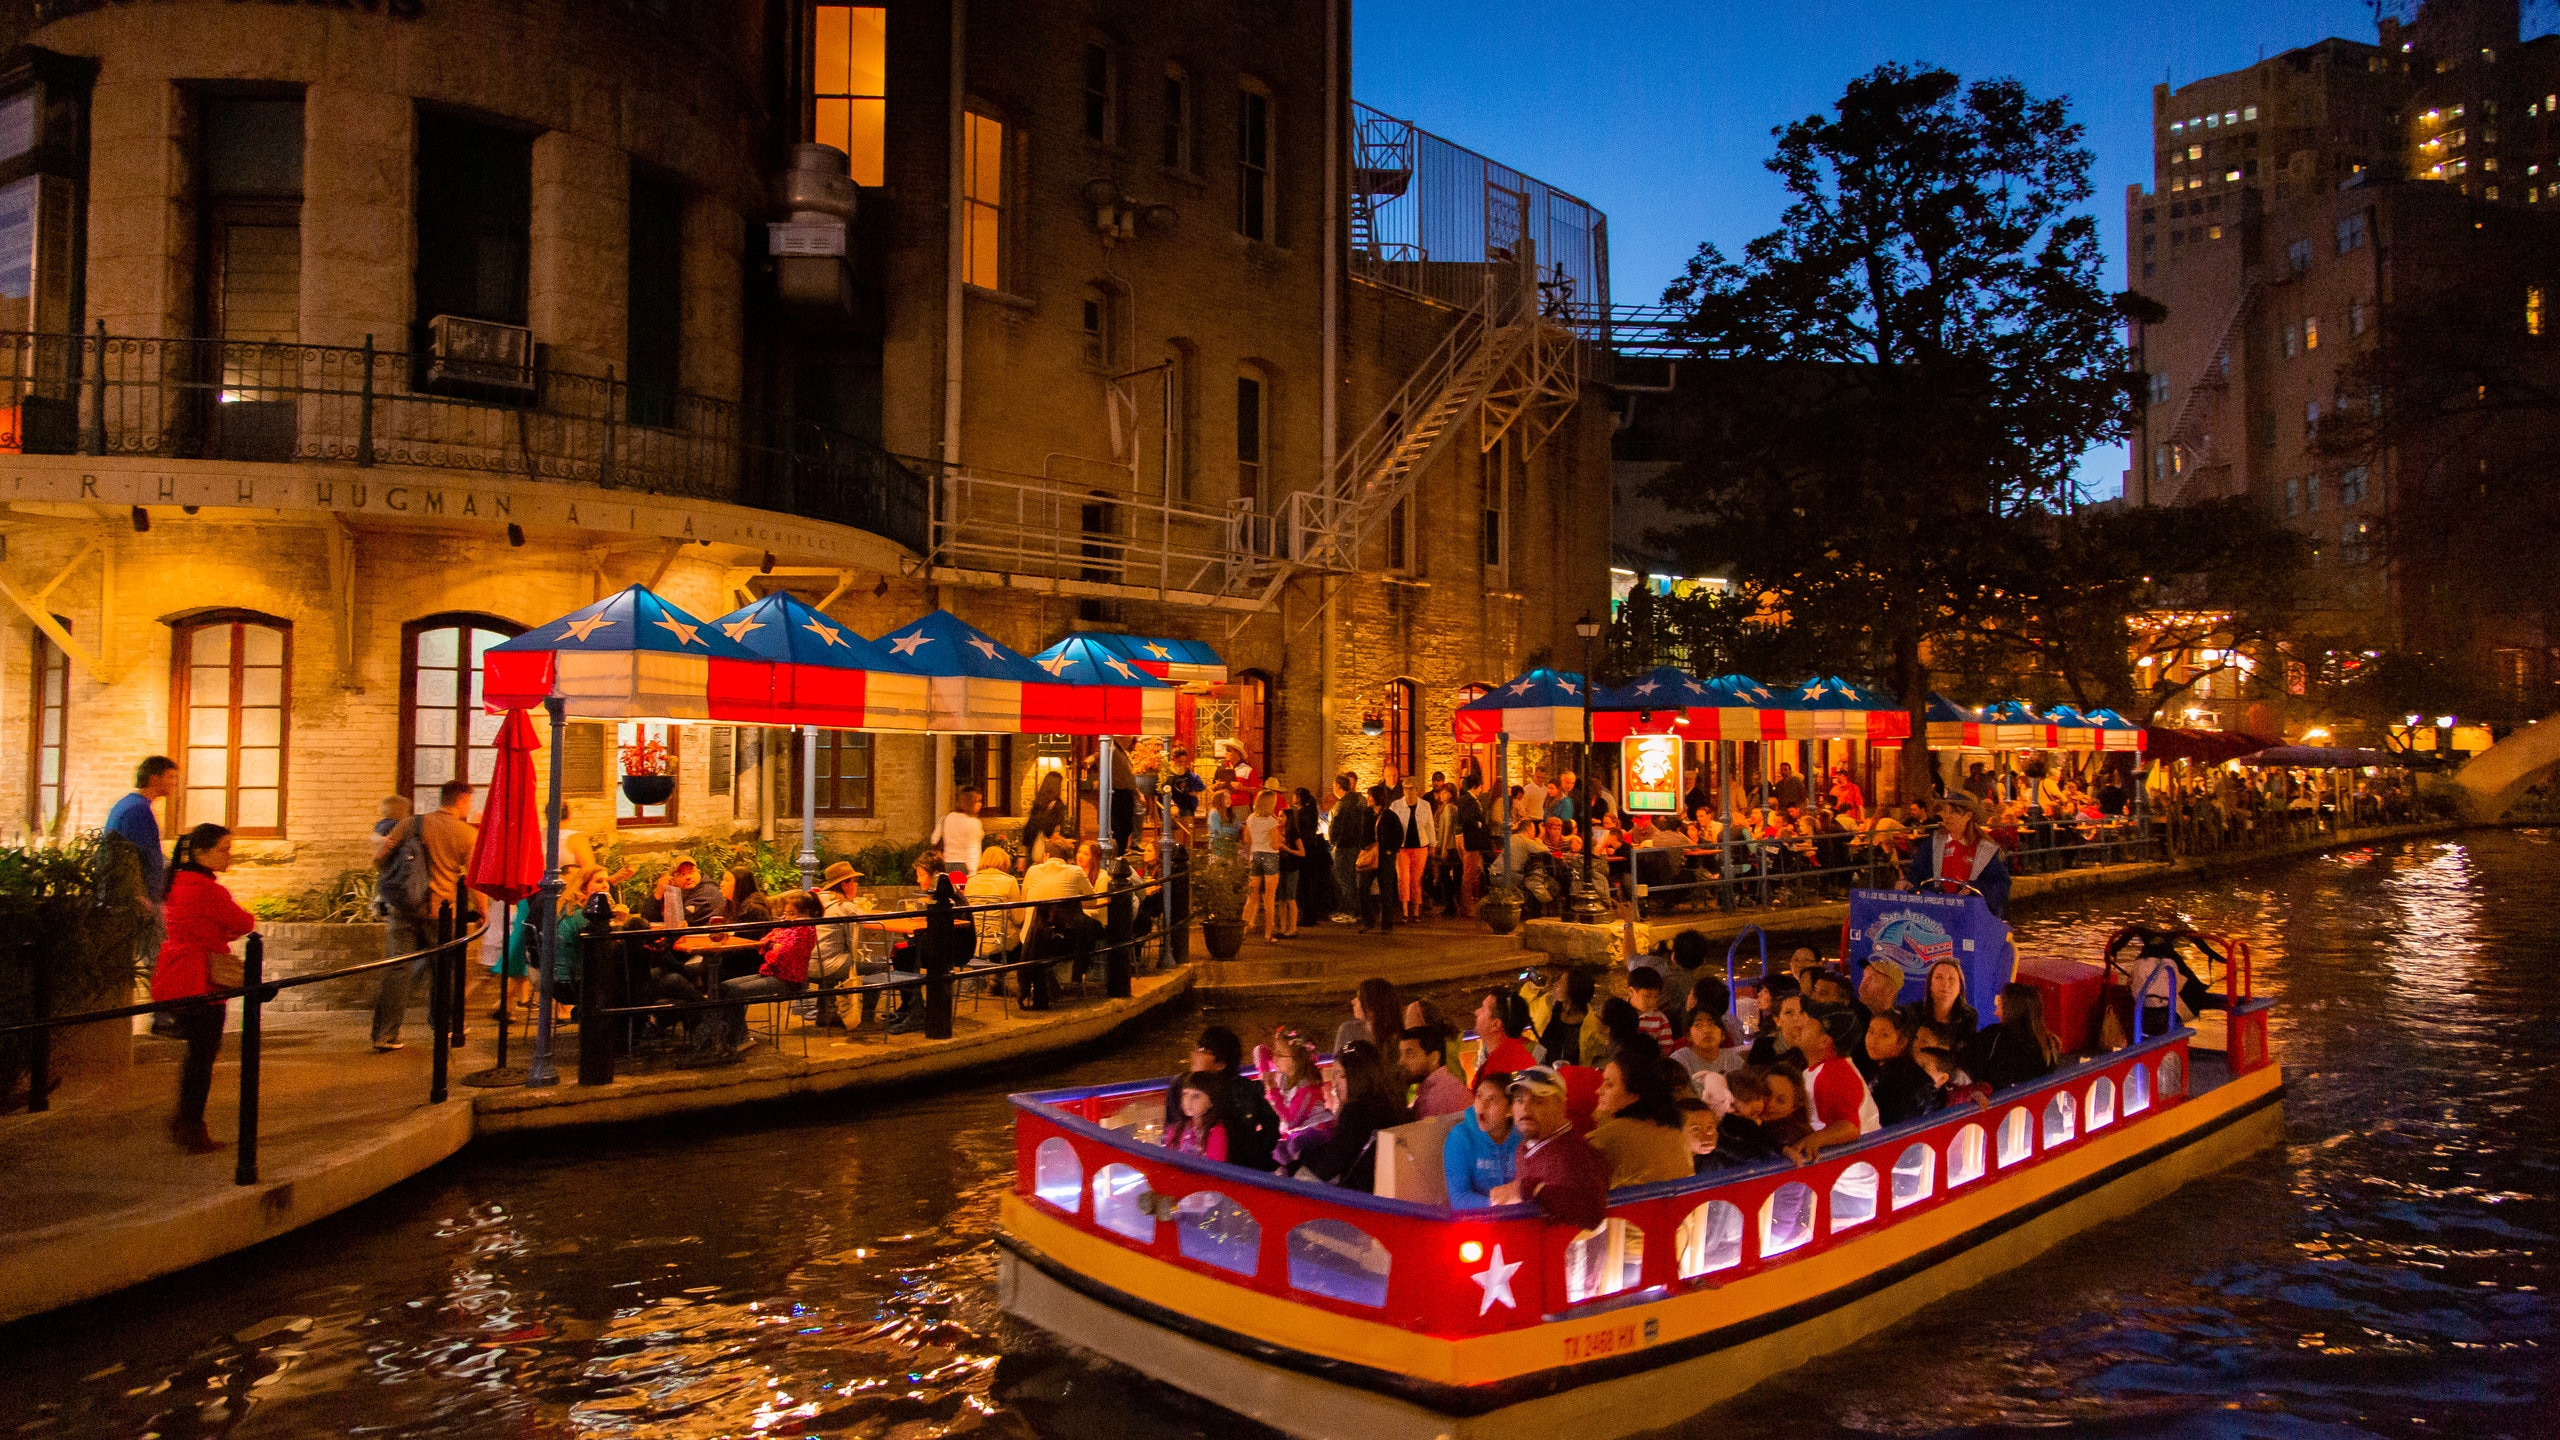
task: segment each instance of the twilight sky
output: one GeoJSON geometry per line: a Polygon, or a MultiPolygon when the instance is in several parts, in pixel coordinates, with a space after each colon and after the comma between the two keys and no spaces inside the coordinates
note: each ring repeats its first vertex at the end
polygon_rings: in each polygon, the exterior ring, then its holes
{"type": "MultiPolygon", "coordinates": [[[[1524,0],[1374,0],[1354,8],[1355,97],[1485,153],[1597,205],[1609,215],[1613,300],[1650,303],[1704,239],[1732,252],[1775,225],[1784,194],[1762,165],[1772,149],[1770,129],[1831,105],[1848,79],[1886,60],[1934,63],[1969,78],[2011,74],[2039,96],[2067,95],[2097,157],[2093,176],[2111,289],[2123,288],[2123,187],[2150,179],[2150,87],[2166,78],[2179,86],[2333,34],[2370,41],[2373,12],[2362,0],[1793,0],[1748,5],[1721,0],[1585,0],[1574,6],[1524,0]]],[[[2082,468],[2083,485],[2100,496],[2117,493],[2124,461],[2120,445],[2091,455],[2082,468]]]]}

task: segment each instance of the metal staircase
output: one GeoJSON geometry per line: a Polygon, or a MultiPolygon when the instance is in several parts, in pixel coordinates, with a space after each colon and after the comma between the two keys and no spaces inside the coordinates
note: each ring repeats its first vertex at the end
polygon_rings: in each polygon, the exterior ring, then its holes
{"type": "Polygon", "coordinates": [[[2240,340],[2243,325],[2262,285],[2254,279],[2245,284],[2211,353],[2212,357],[2196,381],[2188,389],[2178,413],[2166,436],[2175,460],[2168,495],[2154,497],[2154,504],[2176,504],[2190,487],[2193,478],[2216,460],[2201,441],[2207,438],[2202,431],[2204,397],[2227,390],[2233,350],[2240,340]]]}

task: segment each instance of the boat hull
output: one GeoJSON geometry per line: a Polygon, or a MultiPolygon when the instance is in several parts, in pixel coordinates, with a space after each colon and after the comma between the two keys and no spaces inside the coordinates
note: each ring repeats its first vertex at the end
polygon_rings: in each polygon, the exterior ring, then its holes
{"type": "Polygon", "coordinates": [[[1006,1200],[999,1284],[1005,1311],[1080,1346],[1287,1433],[1317,1440],[1457,1440],[1527,1434],[1573,1434],[1577,1440],[1611,1440],[1668,1427],[1778,1374],[1888,1327],[1929,1305],[2024,1263],[2081,1231],[2120,1218],[2276,1142],[2282,1134],[2283,1075],[2272,1065],[2213,1088],[2040,1167],[1996,1179],[1958,1204],[1904,1221],[1838,1249],[1811,1296],[1703,1329],[1694,1307],[1717,1302],[1712,1289],[1645,1301],[1540,1327],[1578,1332],[1576,1354],[1608,1354],[1476,1385],[1441,1384],[1402,1372],[1384,1350],[1357,1357],[1305,1349],[1142,1298],[1150,1276],[1129,1269],[1127,1290],[1113,1285],[1076,1233],[1014,1196],[1006,1200]]]}

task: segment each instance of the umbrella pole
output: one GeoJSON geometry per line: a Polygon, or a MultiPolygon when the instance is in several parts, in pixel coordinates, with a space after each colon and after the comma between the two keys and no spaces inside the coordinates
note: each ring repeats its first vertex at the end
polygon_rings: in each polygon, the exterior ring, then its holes
{"type": "Polygon", "coordinates": [[[1110,736],[1098,736],[1097,826],[1099,863],[1107,864],[1117,853],[1111,815],[1114,777],[1112,760],[1114,745],[1110,736]]]}
{"type": "Polygon", "coordinates": [[[817,754],[817,729],[813,726],[802,726],[802,757],[801,774],[802,842],[796,861],[804,890],[815,891],[819,875],[819,855],[816,830],[815,773],[817,754]]]}
{"type": "Polygon", "coordinates": [[[508,1063],[512,977],[508,954],[515,932],[515,919],[518,902],[509,901],[504,904],[499,973],[501,994],[498,1008],[496,1068],[505,1070],[508,1063]]]}
{"type": "MultiPolygon", "coordinates": [[[[544,700],[549,730],[549,785],[546,812],[546,865],[544,881],[537,892],[535,933],[538,970],[534,987],[537,1009],[534,1047],[525,1083],[530,1087],[556,1086],[560,1080],[550,1058],[553,1024],[552,980],[557,943],[557,924],[540,923],[545,916],[556,915],[563,886],[561,870],[561,834],[563,782],[562,747],[565,716],[565,700],[555,693],[544,700]]],[[[582,1035],[582,1043],[605,1044],[604,1035],[582,1035]]]]}

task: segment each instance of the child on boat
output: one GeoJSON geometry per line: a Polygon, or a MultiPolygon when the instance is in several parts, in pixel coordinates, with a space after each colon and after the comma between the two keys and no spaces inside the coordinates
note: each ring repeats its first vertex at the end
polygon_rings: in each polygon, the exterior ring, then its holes
{"type": "Polygon", "coordinates": [[[1167,1148],[1221,1162],[1228,1158],[1228,1130],[1224,1108],[1215,1086],[1197,1074],[1188,1074],[1178,1082],[1178,1102],[1182,1113],[1166,1130],[1162,1142],[1167,1148]]]}
{"type": "Polygon", "coordinates": [[[1326,1103],[1324,1087],[1314,1051],[1296,1030],[1284,1026],[1274,1031],[1273,1044],[1257,1045],[1254,1058],[1266,1095],[1279,1120],[1279,1140],[1274,1152],[1275,1165],[1285,1173],[1300,1157],[1304,1149],[1329,1130],[1334,1115],[1326,1103]]]}

